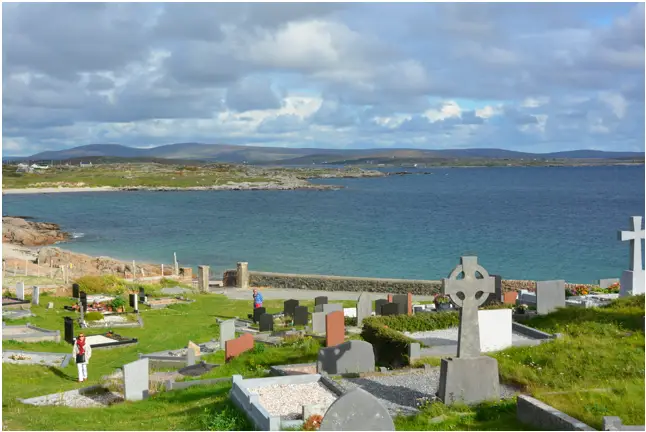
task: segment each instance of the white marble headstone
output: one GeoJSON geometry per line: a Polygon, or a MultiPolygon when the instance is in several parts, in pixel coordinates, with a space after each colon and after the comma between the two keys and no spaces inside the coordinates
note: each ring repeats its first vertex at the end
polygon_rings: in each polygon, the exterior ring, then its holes
{"type": "Polygon", "coordinates": [[[512,310],[508,308],[504,309],[478,310],[478,314],[481,352],[489,352],[501,350],[512,346],[512,310]]]}
{"type": "Polygon", "coordinates": [[[645,274],[642,265],[642,240],[644,240],[645,232],[641,227],[642,223],[642,217],[638,216],[633,216],[630,221],[632,226],[632,231],[618,231],[618,239],[621,241],[630,241],[630,255],[629,270],[624,271],[621,276],[620,283],[620,296],[625,296],[641,294],[645,293],[644,280],[645,274]]]}
{"type": "Polygon", "coordinates": [[[24,282],[20,281],[16,283],[16,298],[23,300],[25,299],[24,288],[24,282]]]}

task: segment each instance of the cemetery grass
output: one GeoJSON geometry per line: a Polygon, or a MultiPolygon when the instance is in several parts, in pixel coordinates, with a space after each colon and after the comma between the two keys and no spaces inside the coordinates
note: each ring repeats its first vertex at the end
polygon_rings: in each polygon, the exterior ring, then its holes
{"type": "MultiPolygon", "coordinates": [[[[236,417],[216,414],[221,411],[236,413],[228,398],[229,382],[211,387],[197,387],[182,391],[162,392],[143,402],[118,404],[107,408],[74,409],[63,407],[35,407],[22,404],[16,399],[34,397],[99,384],[102,376],[109,375],[125,364],[138,359],[138,353],[149,353],[186,347],[188,340],[198,343],[220,338],[216,316],[224,318],[243,317],[251,310],[251,301],[231,300],[222,295],[187,295],[197,301],[188,305],[173,305],[165,309],[154,310],[140,307],[144,328],[112,328],[119,335],[139,338],[138,344],[119,348],[94,350],[88,369],[90,379],[81,385],[77,381],[76,367],[73,361],[64,369],[34,365],[19,365],[3,363],[3,422],[10,430],[204,430],[207,424],[234,424],[233,430],[247,430],[248,426],[237,422],[236,417]]],[[[318,340],[311,339],[275,348],[256,348],[255,352],[244,354],[201,378],[220,377],[240,374],[246,377],[262,376],[271,364],[307,363],[315,361],[319,346],[318,340]]],[[[77,317],[76,313],[62,309],[64,305],[73,305],[73,299],[62,297],[48,297],[48,301],[54,302],[54,309],[45,309],[46,302],[31,307],[36,316],[27,319],[7,321],[8,325],[24,324],[28,322],[42,328],[64,332],[63,316],[77,317]]],[[[3,349],[71,353],[72,347],[64,342],[25,343],[14,341],[3,341],[3,349]]],[[[283,300],[270,300],[263,303],[270,313],[282,312],[283,300]]],[[[223,352],[205,356],[203,360],[213,363],[224,363],[223,352]]],[[[84,329],[85,334],[100,334],[108,329],[84,329]]],[[[300,303],[313,308],[313,301],[300,303]]],[[[75,335],[81,330],[76,325],[75,335]]]]}
{"type": "Polygon", "coordinates": [[[552,333],[563,333],[563,338],[534,347],[522,347],[512,348],[493,354],[499,363],[501,377],[507,382],[519,385],[529,394],[582,421],[594,428],[601,430],[603,415],[619,416],[625,424],[643,424],[645,395],[644,388],[644,334],[643,329],[644,295],[618,300],[608,307],[587,309],[565,308],[545,316],[533,318],[525,324],[552,333]]]}

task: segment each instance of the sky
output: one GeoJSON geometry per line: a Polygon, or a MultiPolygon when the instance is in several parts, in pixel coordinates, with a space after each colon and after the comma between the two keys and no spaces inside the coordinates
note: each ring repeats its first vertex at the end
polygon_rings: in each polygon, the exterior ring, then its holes
{"type": "Polygon", "coordinates": [[[288,147],[357,148],[500,148],[538,153],[566,150],[644,151],[645,126],[644,97],[644,4],[624,3],[231,3],[2,3],[2,146],[4,155],[25,155],[95,143],[112,143],[144,148],[171,143],[190,142],[288,147]]]}

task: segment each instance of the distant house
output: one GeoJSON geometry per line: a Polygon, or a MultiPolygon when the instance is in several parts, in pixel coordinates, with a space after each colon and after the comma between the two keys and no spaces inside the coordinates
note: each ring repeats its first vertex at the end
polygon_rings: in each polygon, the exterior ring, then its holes
{"type": "Polygon", "coordinates": [[[80,163],[80,167],[91,167],[93,166],[91,162],[87,163],[88,164],[81,162],[80,163]]]}
{"type": "Polygon", "coordinates": [[[19,163],[17,166],[16,173],[33,173],[34,171],[34,169],[30,166],[27,164],[19,163]]]}
{"type": "Polygon", "coordinates": [[[31,167],[32,168],[35,170],[40,169],[49,169],[49,166],[47,165],[43,166],[35,164],[32,164],[31,167]]]}

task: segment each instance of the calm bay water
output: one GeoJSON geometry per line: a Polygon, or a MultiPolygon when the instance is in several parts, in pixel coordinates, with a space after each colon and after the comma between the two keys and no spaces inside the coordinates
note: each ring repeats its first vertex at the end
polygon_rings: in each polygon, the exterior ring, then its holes
{"type": "Polygon", "coordinates": [[[216,272],[235,267],[236,261],[248,261],[251,270],[396,278],[437,279],[447,276],[463,254],[477,254],[480,263],[491,273],[517,279],[565,279],[572,282],[591,282],[599,278],[618,277],[628,264],[629,244],[617,241],[617,229],[629,229],[628,217],[645,214],[644,170],[644,167],[627,167],[427,169],[433,175],[416,175],[371,179],[325,179],[324,184],[343,184],[347,189],[335,191],[114,192],[3,196],[3,214],[33,216],[38,220],[59,223],[64,230],[83,236],[61,246],[72,251],[132,260],[170,264],[176,251],[181,265],[207,264],[216,272]]]}

